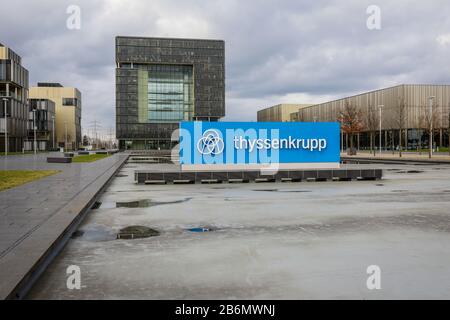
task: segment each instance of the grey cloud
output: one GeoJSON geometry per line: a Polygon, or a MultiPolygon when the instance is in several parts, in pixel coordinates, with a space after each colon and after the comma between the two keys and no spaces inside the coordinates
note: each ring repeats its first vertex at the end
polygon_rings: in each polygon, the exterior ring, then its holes
{"type": "Polygon", "coordinates": [[[356,93],[398,83],[450,83],[450,43],[438,43],[437,37],[450,34],[450,3],[445,0],[437,0],[432,2],[406,0],[390,1],[386,0],[368,1],[360,0],[294,1],[196,1],[192,0],[162,1],[28,1],[18,0],[2,4],[0,15],[0,41],[22,55],[24,64],[30,70],[31,84],[41,81],[57,81],[69,86],[77,86],[83,92],[83,125],[86,129],[94,119],[101,120],[104,128],[114,127],[114,36],[122,35],[218,38],[226,40],[226,56],[227,120],[254,120],[258,109],[284,100],[288,94],[303,94],[315,101],[356,93]],[[382,11],[382,30],[372,32],[366,28],[366,7],[371,4],[379,5],[382,11]],[[66,7],[71,4],[80,5],[82,12],[82,28],[78,32],[66,29],[66,7]]]}

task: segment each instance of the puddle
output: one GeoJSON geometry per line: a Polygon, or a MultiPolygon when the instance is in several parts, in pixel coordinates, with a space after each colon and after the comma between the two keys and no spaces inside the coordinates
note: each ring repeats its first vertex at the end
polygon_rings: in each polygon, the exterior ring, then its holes
{"type": "Polygon", "coordinates": [[[216,228],[208,227],[195,227],[193,228],[188,228],[187,231],[193,232],[195,233],[210,232],[218,230],[216,228]]]}
{"type": "Polygon", "coordinates": [[[408,192],[408,190],[393,190],[390,192],[408,192]]]}
{"type": "Polygon", "coordinates": [[[121,229],[117,235],[117,239],[133,239],[146,238],[160,235],[160,232],[154,229],[144,226],[131,226],[121,229]]]}
{"type": "Polygon", "coordinates": [[[84,235],[84,231],[80,230],[76,230],[76,231],[72,233],[71,238],[73,239],[78,238],[84,235]]]}
{"type": "Polygon", "coordinates": [[[192,199],[192,197],[191,197],[179,200],[162,202],[163,201],[153,201],[150,199],[146,199],[131,201],[105,202],[101,203],[100,208],[104,209],[121,208],[143,208],[152,207],[160,205],[165,205],[183,203],[188,201],[192,199]]]}
{"type": "Polygon", "coordinates": [[[384,184],[377,184],[374,186],[384,186],[384,184]]]}
{"type": "Polygon", "coordinates": [[[255,191],[272,192],[282,192],[295,193],[312,192],[312,190],[288,190],[270,189],[254,189],[251,191],[255,191]]]}
{"type": "Polygon", "coordinates": [[[397,171],[397,173],[405,173],[409,174],[416,173],[421,173],[425,171],[417,170],[404,170],[402,171],[397,171]]]}
{"type": "Polygon", "coordinates": [[[120,208],[124,207],[129,208],[142,208],[149,207],[150,205],[150,200],[136,200],[138,201],[120,202],[116,202],[116,208],[120,208]]]}

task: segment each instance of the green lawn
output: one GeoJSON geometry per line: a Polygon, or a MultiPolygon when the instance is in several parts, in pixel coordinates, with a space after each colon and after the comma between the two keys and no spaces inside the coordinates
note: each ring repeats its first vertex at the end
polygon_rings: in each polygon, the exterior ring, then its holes
{"type": "Polygon", "coordinates": [[[0,170],[0,191],[18,186],[29,182],[35,180],[61,172],[58,170],[0,170]]]}
{"type": "Polygon", "coordinates": [[[77,163],[91,162],[99,160],[107,157],[111,155],[105,154],[91,154],[89,155],[78,155],[74,157],[73,156],[72,162],[77,163]]]}

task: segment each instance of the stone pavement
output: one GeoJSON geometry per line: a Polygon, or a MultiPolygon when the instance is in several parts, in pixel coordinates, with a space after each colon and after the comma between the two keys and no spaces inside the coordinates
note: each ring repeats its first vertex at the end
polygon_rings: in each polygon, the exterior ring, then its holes
{"type": "Polygon", "coordinates": [[[357,159],[380,160],[407,161],[415,161],[437,163],[450,163],[450,157],[448,153],[434,153],[430,159],[428,153],[422,152],[421,154],[416,152],[403,152],[400,158],[398,152],[393,153],[391,152],[384,152],[380,154],[378,152],[374,157],[373,153],[359,151],[356,155],[350,156],[345,153],[341,153],[341,158],[350,159],[357,159]]]}
{"type": "Polygon", "coordinates": [[[80,216],[87,208],[109,180],[127,159],[127,154],[116,154],[104,159],[90,163],[52,164],[46,163],[46,158],[50,154],[40,154],[36,155],[17,155],[5,157],[0,157],[0,170],[29,169],[58,169],[62,172],[10,189],[0,192],[0,299],[15,297],[15,291],[19,292],[40,266],[39,265],[59,244],[62,237],[71,236],[66,234],[70,226],[80,220],[80,216]]]}

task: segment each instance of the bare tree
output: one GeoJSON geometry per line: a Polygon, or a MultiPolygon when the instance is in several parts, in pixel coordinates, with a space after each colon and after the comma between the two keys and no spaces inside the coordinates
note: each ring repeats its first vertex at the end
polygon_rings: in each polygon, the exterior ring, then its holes
{"type": "Polygon", "coordinates": [[[351,104],[346,100],[343,110],[339,111],[338,120],[341,124],[341,128],[350,138],[350,149],[347,153],[351,155],[357,154],[354,148],[354,134],[360,132],[364,127],[361,111],[359,111],[355,105],[351,104]]]}
{"type": "Polygon", "coordinates": [[[419,107],[418,114],[418,124],[417,122],[418,130],[422,131],[418,135],[419,138],[418,145],[419,154],[421,155],[422,153],[422,137],[423,133],[422,130],[427,128],[427,124],[425,113],[423,109],[424,108],[419,107]]]}
{"type": "Polygon", "coordinates": [[[371,105],[369,105],[365,121],[366,127],[368,129],[370,136],[370,147],[373,154],[375,157],[375,148],[374,146],[375,134],[378,127],[379,119],[377,110],[375,106],[371,105]]]}
{"type": "Polygon", "coordinates": [[[429,134],[429,158],[431,158],[432,154],[433,147],[432,142],[433,141],[432,137],[434,137],[434,131],[438,124],[439,114],[436,110],[438,109],[436,104],[432,104],[432,107],[428,106],[425,104],[424,112],[425,116],[425,122],[426,128],[429,134]]]}
{"type": "Polygon", "coordinates": [[[395,111],[395,120],[394,118],[396,129],[400,130],[399,131],[399,157],[402,157],[402,142],[403,132],[405,128],[406,124],[407,114],[407,109],[406,104],[404,98],[399,98],[398,100],[397,107],[395,111]]]}
{"type": "Polygon", "coordinates": [[[448,108],[448,126],[447,130],[448,142],[448,151],[450,156],[450,103],[449,101],[448,108]]]}

